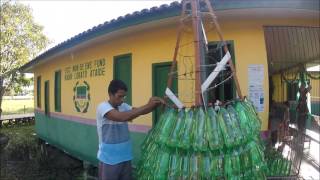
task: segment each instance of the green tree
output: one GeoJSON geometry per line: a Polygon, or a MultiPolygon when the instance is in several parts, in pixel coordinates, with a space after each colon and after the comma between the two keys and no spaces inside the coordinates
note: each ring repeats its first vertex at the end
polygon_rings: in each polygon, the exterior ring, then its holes
{"type": "Polygon", "coordinates": [[[44,35],[42,26],[34,22],[32,14],[32,10],[27,6],[17,2],[11,1],[0,1],[0,70],[0,118],[1,114],[2,101],[4,93],[9,90],[15,88],[23,82],[25,82],[22,73],[19,72],[19,68],[33,58],[49,44],[48,38],[44,35]]]}
{"type": "Polygon", "coordinates": [[[26,74],[22,74],[18,76],[20,77],[14,81],[14,84],[13,84],[11,89],[7,89],[4,94],[4,96],[11,96],[23,94],[28,92],[26,92],[26,87],[28,87],[34,83],[33,81],[33,77],[29,78],[24,75],[26,74]]]}

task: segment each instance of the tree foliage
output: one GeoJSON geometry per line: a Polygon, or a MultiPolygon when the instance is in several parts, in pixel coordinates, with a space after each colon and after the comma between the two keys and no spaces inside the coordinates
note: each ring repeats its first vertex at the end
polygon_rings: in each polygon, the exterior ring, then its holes
{"type": "MultiPolygon", "coordinates": [[[[44,35],[43,31],[43,27],[35,22],[32,15],[32,10],[27,6],[23,4],[17,2],[11,1],[0,1],[0,30],[1,28],[0,37],[0,110],[1,110],[2,98],[5,91],[12,88],[20,82],[23,77],[19,72],[19,68],[30,60],[34,58],[39,52],[46,48],[49,42],[48,38],[44,35]]],[[[0,112],[1,117],[1,111],[0,112]]]]}

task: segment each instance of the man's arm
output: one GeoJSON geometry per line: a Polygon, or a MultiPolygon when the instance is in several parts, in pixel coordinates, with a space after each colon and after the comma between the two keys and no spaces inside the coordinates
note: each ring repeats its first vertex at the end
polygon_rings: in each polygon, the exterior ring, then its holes
{"type": "Polygon", "coordinates": [[[146,114],[150,112],[156,107],[160,104],[163,103],[163,100],[159,98],[155,97],[152,97],[146,105],[137,108],[133,108],[131,111],[119,112],[118,110],[114,109],[105,114],[105,117],[109,119],[114,121],[123,122],[130,121],[139,116],[142,115],[146,114]]]}
{"type": "Polygon", "coordinates": [[[312,87],[309,83],[308,85],[307,92],[310,92],[312,88],[312,87]]]}

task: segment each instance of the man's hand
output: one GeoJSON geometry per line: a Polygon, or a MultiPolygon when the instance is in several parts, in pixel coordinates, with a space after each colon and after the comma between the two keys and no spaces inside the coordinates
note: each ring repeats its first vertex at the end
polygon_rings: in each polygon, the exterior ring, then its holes
{"type": "Polygon", "coordinates": [[[158,97],[151,97],[149,100],[148,105],[152,107],[157,107],[158,105],[165,104],[164,100],[162,98],[158,97]]]}
{"type": "Polygon", "coordinates": [[[111,120],[121,122],[130,121],[139,116],[142,115],[146,114],[150,112],[156,107],[161,104],[165,104],[164,100],[158,97],[151,97],[149,100],[149,102],[143,106],[137,108],[133,108],[131,111],[119,112],[118,110],[114,109],[105,114],[105,117],[111,120]]]}

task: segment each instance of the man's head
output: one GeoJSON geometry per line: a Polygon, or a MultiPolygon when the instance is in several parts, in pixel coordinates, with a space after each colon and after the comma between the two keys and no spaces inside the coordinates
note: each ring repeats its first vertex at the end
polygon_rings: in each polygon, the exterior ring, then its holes
{"type": "Polygon", "coordinates": [[[109,85],[108,89],[109,99],[110,103],[114,106],[120,106],[123,102],[126,96],[127,88],[126,84],[123,81],[119,80],[112,80],[109,85]]]}

